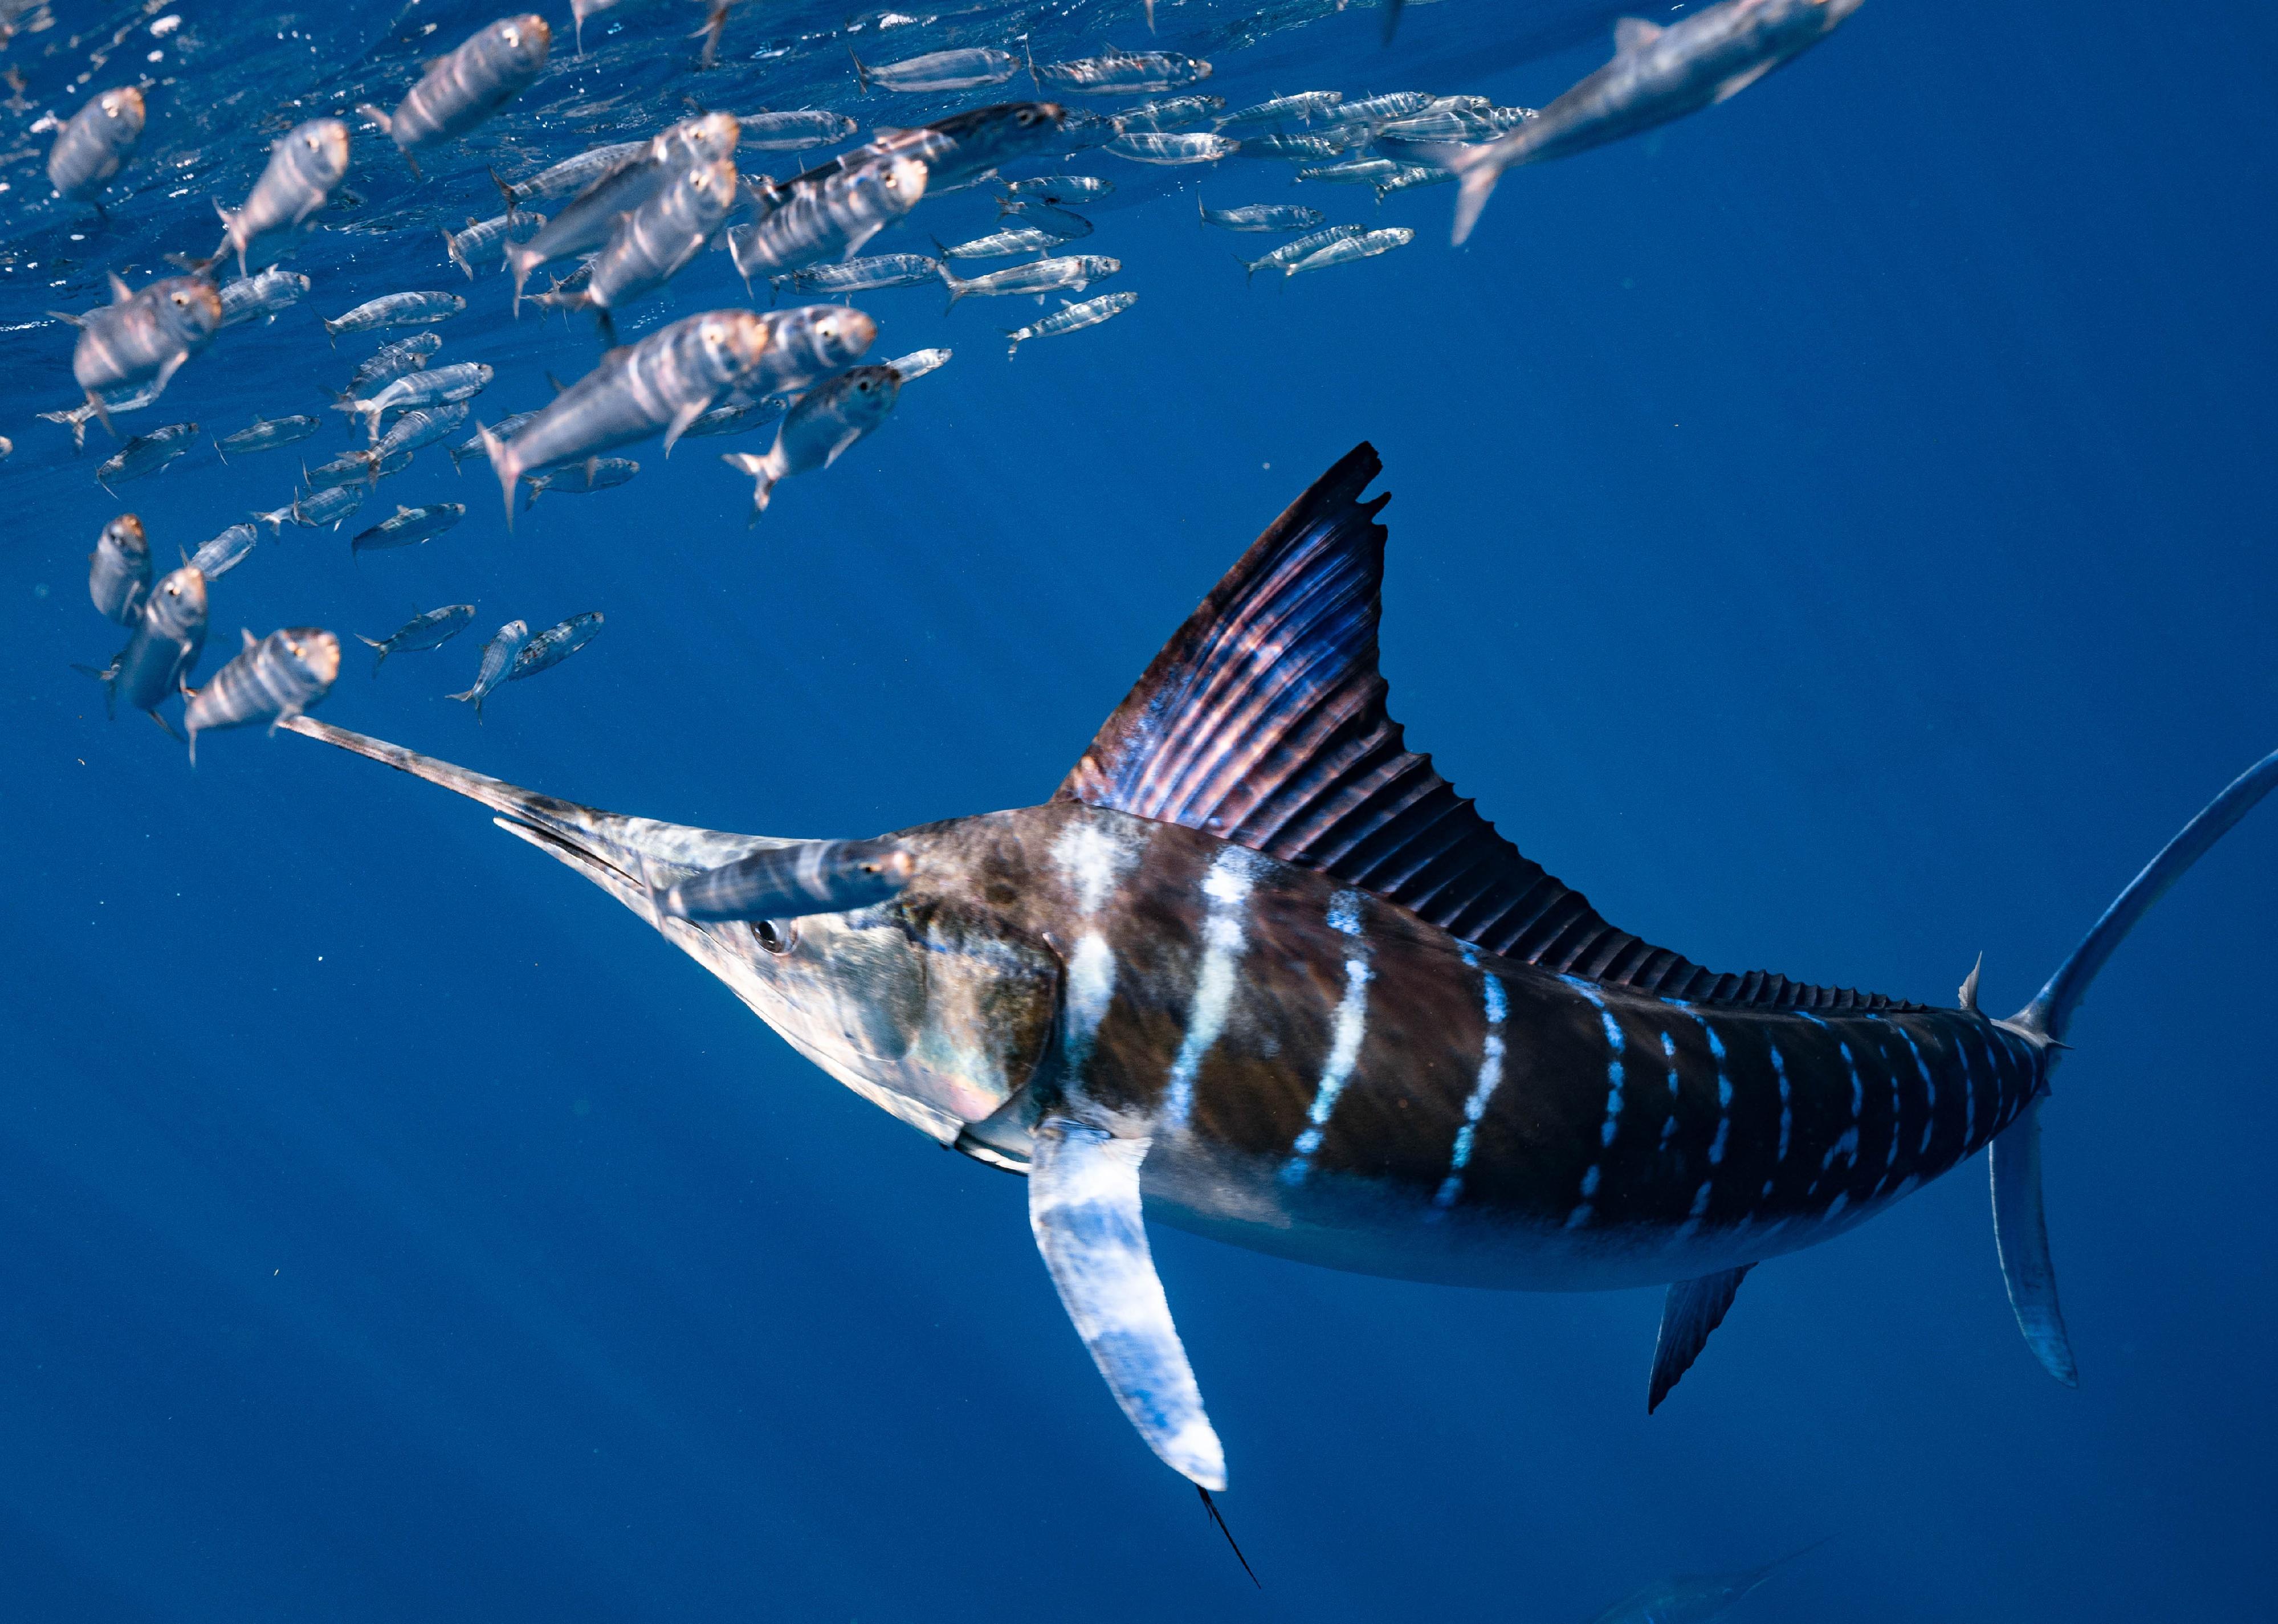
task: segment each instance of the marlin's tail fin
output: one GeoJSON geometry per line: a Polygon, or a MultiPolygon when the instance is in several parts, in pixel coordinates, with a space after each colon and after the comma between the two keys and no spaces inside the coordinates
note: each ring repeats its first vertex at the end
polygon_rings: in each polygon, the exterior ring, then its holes
{"type": "MultiPolygon", "coordinates": [[[[2192,865],[2278,784],[2278,752],[2273,752],[2240,775],[2190,821],[2127,887],[2027,1007],[2000,1025],[2042,1047],[2060,1047],[2089,986],[2131,929],[2192,865]]],[[[2038,1112],[2045,1098],[2037,1099],[1992,1141],[1991,1176],[1999,1255],[2013,1309],[2029,1345],[2049,1373],[2068,1385],[2077,1385],[2077,1371],[2060,1310],[2049,1250],[2041,1186],[2038,1112]]],[[[1965,1008],[1975,1003],[1975,973],[1964,991],[1965,1008]]]]}

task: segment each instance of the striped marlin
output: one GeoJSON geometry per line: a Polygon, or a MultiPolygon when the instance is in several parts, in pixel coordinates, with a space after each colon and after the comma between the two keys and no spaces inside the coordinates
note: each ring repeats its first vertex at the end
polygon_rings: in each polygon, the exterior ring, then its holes
{"type": "Polygon", "coordinates": [[[2089,983],[2138,918],[2278,780],[2276,753],[2226,789],[2133,882],[2028,1006],[2004,1020],[1979,1009],[1974,968],[1952,1009],[1754,972],[1719,974],[1617,928],[1511,845],[1403,738],[1377,665],[1386,500],[1361,499],[1381,464],[1365,444],[1345,457],[1268,529],[1173,637],[1046,803],[906,829],[848,846],[722,833],[602,812],[516,787],[302,716],[282,725],[447,787],[490,808],[499,826],[585,874],[712,972],[803,1056],[906,1124],[982,1162],[1027,1176],[1033,1232],[1062,1301],[1124,1412],[1158,1455],[1207,1493],[1226,1484],[1225,1460],[1150,1260],[1144,1216],[1293,1259],[1402,1278],[1541,1291],[1668,1285],[1647,1404],[1656,1406],[1698,1354],[1752,1267],[1846,1231],[1989,1147],[1998,1251],[2020,1329],[2052,1376],[2076,1381],[2043,1224],[2037,1122],[2066,1030],[2089,983]]]}

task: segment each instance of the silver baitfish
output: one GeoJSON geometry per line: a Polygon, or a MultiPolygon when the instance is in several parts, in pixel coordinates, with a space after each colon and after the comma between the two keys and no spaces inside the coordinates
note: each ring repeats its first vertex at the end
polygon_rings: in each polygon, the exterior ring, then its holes
{"type": "Polygon", "coordinates": [[[852,135],[859,126],[854,119],[835,112],[822,110],[796,110],[781,111],[761,111],[741,116],[744,144],[755,150],[797,151],[837,141],[852,135]]]}
{"type": "Polygon", "coordinates": [[[1249,279],[1261,271],[1282,270],[1336,242],[1364,234],[1369,228],[1361,224],[1330,226],[1283,244],[1255,261],[1242,261],[1249,279]]]}
{"type": "Polygon", "coordinates": [[[645,205],[684,170],[729,158],[739,144],[740,123],[732,114],[711,113],[677,123],[598,173],[530,240],[506,247],[505,262],[514,276],[517,307],[529,277],[541,266],[554,260],[600,251],[609,243],[620,220],[645,205]]]}
{"type": "Polygon", "coordinates": [[[373,669],[374,677],[389,653],[432,650],[457,636],[470,625],[476,612],[472,603],[447,606],[418,614],[385,639],[372,639],[357,633],[358,640],[377,650],[373,669]]]}
{"type": "Polygon", "coordinates": [[[690,263],[716,233],[738,201],[738,176],[734,162],[722,158],[682,168],[639,207],[622,216],[593,265],[585,288],[574,293],[552,293],[539,296],[539,302],[564,309],[592,309],[608,314],[657,290],[690,263]]]}
{"type": "Polygon", "coordinates": [[[1418,113],[1433,105],[1438,98],[1423,92],[1393,92],[1342,103],[1334,114],[1337,122],[1377,125],[1418,113]]]}
{"type": "Polygon", "coordinates": [[[375,460],[369,451],[350,451],[312,469],[304,464],[302,469],[302,487],[309,492],[326,492],[350,484],[373,484],[379,478],[403,471],[410,466],[411,454],[409,451],[375,460]]]}
{"type": "Polygon", "coordinates": [[[405,374],[367,397],[335,401],[334,409],[358,414],[375,443],[382,423],[389,412],[467,400],[488,386],[495,371],[487,362],[462,362],[405,374]]]}
{"type": "Polygon", "coordinates": [[[936,347],[919,350],[894,359],[885,364],[900,376],[904,384],[937,370],[952,359],[953,353],[951,349],[936,347]]]}
{"type": "Polygon", "coordinates": [[[881,228],[906,214],[924,195],[928,183],[928,165],[913,157],[885,157],[816,182],[793,181],[784,201],[760,220],[731,228],[728,238],[736,268],[748,284],[753,277],[780,275],[829,258],[852,258],[881,228]]]}
{"type": "Polygon", "coordinates": [[[430,325],[449,319],[466,309],[465,298],[446,292],[417,291],[385,295],[359,305],[334,319],[325,320],[322,324],[329,338],[336,343],[338,337],[401,326],[430,325]]]}
{"type": "MultiPolygon", "coordinates": [[[[466,457],[485,455],[484,431],[478,424],[476,432],[445,448],[456,472],[466,457]]],[[[539,415],[535,410],[511,415],[489,426],[488,433],[503,443],[539,415]]]]}
{"type": "MultiPolygon", "coordinates": [[[[305,529],[336,528],[358,512],[369,494],[369,483],[355,481],[324,489],[297,492],[289,508],[280,511],[294,523],[305,529]]],[[[271,523],[272,530],[282,531],[279,514],[254,515],[256,522],[271,523]]]]}
{"type": "Polygon", "coordinates": [[[241,278],[247,274],[247,255],[265,238],[294,230],[328,202],[332,190],[345,176],[349,162],[350,139],[347,125],[337,118],[317,118],[302,124],[273,142],[269,161],[242,207],[233,211],[215,202],[224,229],[216,257],[235,255],[241,278]]]}
{"type": "Polygon", "coordinates": [[[339,674],[340,652],[337,637],[328,630],[311,627],[279,629],[257,641],[248,629],[242,631],[243,649],[197,690],[187,690],[183,725],[187,736],[190,762],[195,766],[198,736],[203,732],[268,721],[271,728],[317,705],[329,691],[339,674]]]}
{"type": "Polygon", "coordinates": [[[145,126],[146,110],[141,92],[130,86],[99,93],[63,125],[50,150],[45,171],[57,195],[75,202],[94,202],[104,187],[132,156],[145,126]]]}
{"type": "Polygon", "coordinates": [[[940,261],[922,255],[897,254],[810,266],[770,279],[772,288],[779,293],[786,288],[829,294],[845,294],[933,282],[940,273],[940,261]]]}
{"type": "Polygon", "coordinates": [[[1103,178],[1083,175],[1062,174],[1004,182],[1006,198],[1033,200],[1047,203],[1098,201],[1114,194],[1114,183],[1103,178]]]}
{"type": "Polygon", "coordinates": [[[765,400],[716,408],[699,417],[683,431],[682,439],[739,433],[762,427],[783,416],[788,403],[780,397],[770,397],[765,400]]]}
{"type": "Polygon", "coordinates": [[[484,702],[508,677],[514,662],[531,636],[526,622],[518,619],[502,625],[484,647],[478,675],[470,690],[447,696],[451,699],[472,704],[479,723],[484,702]]]}
{"type": "Polygon", "coordinates": [[[1299,168],[1294,178],[1298,182],[1310,181],[1325,184],[1355,184],[1376,187],[1396,174],[1402,166],[1392,160],[1381,158],[1362,158],[1299,168]]]}
{"type": "Polygon", "coordinates": [[[1112,50],[1099,57],[1041,65],[1028,64],[1033,81],[1041,88],[1048,83],[1053,89],[1087,95],[1146,94],[1180,88],[1210,77],[1213,68],[1208,61],[1173,52],[1126,53],[1112,50]]]}
{"type": "Polygon", "coordinates": [[[1038,199],[999,200],[998,210],[999,217],[1013,217],[1024,224],[1052,233],[1060,240],[1074,240],[1092,234],[1094,228],[1090,222],[1074,213],[1038,199]]]}
{"type": "Polygon", "coordinates": [[[343,460],[361,460],[370,469],[369,484],[409,459],[413,453],[444,438],[466,423],[471,408],[465,400],[432,406],[416,408],[406,413],[368,450],[348,453],[343,460]]]}
{"type": "Polygon", "coordinates": [[[222,320],[221,301],[212,282],[197,275],[162,278],[134,293],[113,272],[108,279],[114,302],[82,316],[50,312],[79,330],[73,357],[73,374],[96,416],[109,428],[108,401],[111,395],[147,384],[161,393],[180,366],[209,346],[222,320]]]}
{"type": "Polygon", "coordinates": [[[1377,127],[1376,135],[1385,141],[1397,142],[1468,142],[1491,139],[1506,131],[1487,112],[1466,107],[1437,105],[1418,114],[1389,121],[1377,127]]]}
{"type": "Polygon", "coordinates": [[[443,340],[433,332],[425,332],[385,344],[355,370],[342,395],[357,399],[381,388],[407,374],[424,368],[429,358],[440,350],[443,340]]]}
{"type": "Polygon", "coordinates": [[[1002,83],[1012,78],[1020,67],[1020,60],[1008,52],[992,48],[969,48],[936,51],[885,65],[867,65],[849,49],[861,89],[867,91],[874,83],[887,90],[899,92],[938,92],[969,89],[1002,83]]]}
{"type": "Polygon", "coordinates": [[[639,472],[639,462],[630,459],[588,457],[584,462],[555,469],[526,479],[524,510],[547,491],[558,491],[567,493],[592,493],[614,488],[627,483],[639,472]]]}
{"type": "Polygon", "coordinates": [[[274,419],[256,418],[251,426],[215,440],[216,449],[226,464],[231,454],[244,454],[292,445],[312,436],[322,427],[322,421],[313,416],[294,415],[274,419]]]}
{"type": "Polygon", "coordinates": [[[1226,115],[1219,122],[1220,129],[1235,128],[1245,126],[1278,126],[1288,123],[1309,124],[1318,118],[1332,114],[1343,103],[1343,93],[1337,90],[1303,92],[1274,97],[1265,102],[1250,105],[1226,115]]]}
{"type": "Polygon", "coordinates": [[[467,512],[463,503],[435,503],[415,507],[399,505],[394,515],[357,534],[351,541],[352,554],[365,551],[407,547],[424,543],[455,527],[467,512]]]}
{"type": "Polygon", "coordinates": [[[1447,183],[1456,179],[1451,172],[1435,165],[1403,164],[1391,176],[1377,183],[1375,189],[1379,201],[1390,194],[1409,189],[1447,183]]]}
{"type": "Polygon", "coordinates": [[[199,431],[199,425],[193,422],[168,425],[131,438],[112,456],[99,466],[95,477],[105,487],[160,473],[190,449],[190,445],[199,431]]]}
{"type": "Polygon", "coordinates": [[[108,714],[115,715],[118,703],[156,715],[158,705],[179,689],[202,653],[207,629],[207,596],[204,577],[195,567],[187,564],[164,576],[146,597],[127,645],[103,671],[77,667],[105,684],[108,714]]]}
{"type": "Polygon", "coordinates": [[[479,126],[532,82],[547,65],[551,31],[543,19],[532,13],[493,21],[445,56],[430,62],[424,74],[390,114],[368,103],[356,109],[394,141],[417,177],[420,174],[414,149],[454,140],[479,126]]]}
{"type": "Polygon", "coordinates": [[[1282,233],[1304,231],[1319,227],[1326,217],[1321,211],[1310,206],[1289,204],[1256,204],[1214,210],[1197,198],[1200,223],[1239,233],[1282,233]]]}
{"type": "Polygon", "coordinates": [[[668,917],[699,921],[775,920],[850,912],[891,900],[907,887],[915,871],[909,850],[892,840],[839,840],[796,842],[757,850],[744,858],[693,874],[654,896],[657,911],[668,917]]]}
{"type": "Polygon", "coordinates": [[[1332,161],[1341,153],[1366,140],[1367,133],[1364,126],[1346,126],[1357,132],[1356,140],[1347,140],[1336,135],[1269,133],[1242,137],[1242,150],[1245,156],[1311,163],[1332,161]]]}
{"type": "Polygon", "coordinates": [[[649,148],[652,141],[646,139],[598,147],[553,164],[525,181],[508,184],[492,172],[493,182],[506,197],[509,214],[519,213],[523,203],[577,195],[609,170],[649,148]]]}
{"type": "Polygon", "coordinates": [[[1080,255],[1041,259],[969,279],[959,278],[944,266],[940,276],[949,291],[951,306],[968,295],[1001,296],[1044,294],[1062,290],[1081,291],[1093,282],[1119,273],[1122,262],[1108,256],[1080,255]]]}
{"type": "Polygon", "coordinates": [[[1160,165],[1182,165],[1218,162],[1240,149],[1241,142],[1210,133],[1176,133],[1132,132],[1119,136],[1105,145],[1107,152],[1134,161],[1160,165]]]}
{"type": "MultiPolygon", "coordinates": [[[[97,415],[98,400],[92,394],[74,408],[35,414],[40,419],[67,427],[72,434],[74,455],[84,449],[86,423],[97,415]]],[[[121,413],[144,408],[158,399],[161,390],[156,385],[145,385],[134,390],[109,392],[101,398],[101,407],[107,413],[121,413]]]]}
{"type": "Polygon", "coordinates": [[[144,527],[136,515],[126,514],[111,520],[100,533],[96,548],[89,554],[89,596],[95,606],[108,618],[122,625],[133,625],[139,617],[152,579],[153,569],[144,527]]]}
{"type": "Polygon", "coordinates": [[[1120,292],[1081,302],[1063,304],[1063,309],[1036,322],[1005,332],[1009,340],[1008,357],[1015,355],[1021,342],[1038,337],[1056,336],[1097,325],[1131,309],[1140,299],[1136,292],[1120,292]]]}
{"type": "Polygon", "coordinates": [[[1452,240],[1464,242],[1501,176],[1508,168],[1571,155],[1645,131],[1728,99],[1824,39],[1859,8],[1863,0],[1723,0],[1663,27],[1628,17],[1615,25],[1616,56],[1509,133],[1482,146],[1420,147],[1419,156],[1455,172],[1461,179],[1452,240]]]}
{"type": "Polygon", "coordinates": [[[1224,98],[1210,95],[1196,95],[1147,103],[1105,117],[1106,131],[1095,144],[1103,144],[1112,136],[1131,132],[1166,132],[1178,130],[1215,118],[1225,106],[1224,98]]]}
{"type": "Polygon", "coordinates": [[[894,409],[903,378],[892,367],[874,365],[854,368],[828,380],[805,394],[788,412],[768,454],[724,454],[722,460],[754,479],[753,504],[747,524],[755,524],[770,502],[773,486],[784,477],[828,468],[849,447],[878,427],[894,409]]]}
{"type": "Polygon", "coordinates": [[[592,17],[611,11],[630,9],[646,4],[648,0],[570,0],[577,52],[583,57],[582,30],[584,22],[592,17]]]}
{"type": "Polygon", "coordinates": [[[1328,244],[1282,267],[1286,277],[1375,256],[1413,242],[1414,230],[1403,226],[1367,231],[1328,244]]]}
{"type": "Polygon", "coordinates": [[[190,556],[188,562],[199,570],[209,583],[229,572],[253,551],[260,536],[256,523],[241,522],[229,527],[206,542],[190,556]]]}
{"type": "Polygon", "coordinates": [[[925,165],[925,193],[929,195],[956,191],[1006,164],[1032,156],[1048,146],[1058,146],[1069,116],[1066,109],[1049,101],[998,103],[966,111],[918,127],[880,132],[873,141],[829,158],[778,187],[754,189],[755,208],[772,210],[806,188],[887,159],[913,158],[925,165]]]}
{"type": "Polygon", "coordinates": [[[576,614],[532,636],[517,654],[506,679],[510,682],[524,680],[554,667],[591,642],[603,626],[604,615],[599,611],[576,614]]]}
{"type": "Polygon", "coordinates": [[[446,239],[447,257],[471,280],[476,277],[475,261],[500,251],[507,243],[525,241],[547,226],[547,216],[532,211],[515,210],[483,221],[468,216],[466,228],[454,233],[447,226],[439,228],[446,239]]]}
{"type": "Polygon", "coordinates": [[[508,442],[485,430],[483,439],[510,517],[516,485],[524,477],[544,469],[585,462],[598,453],[663,433],[667,453],[688,426],[732,389],[747,389],[753,396],[798,385],[859,357],[875,334],[875,323],[860,312],[828,305],[765,314],[733,309],[700,313],[607,353],[594,370],[564,389],[508,442]]]}
{"type": "Polygon", "coordinates": [[[225,329],[259,319],[266,324],[279,312],[297,303],[308,292],[311,284],[307,275],[272,266],[255,274],[223,285],[218,289],[223,315],[219,325],[225,329]]]}
{"type": "Polygon", "coordinates": [[[1594,1618],[1590,1624],[1710,1624],[1729,1615],[1740,1601],[1769,1580],[1778,1569],[1828,1543],[1825,1539],[1760,1567],[1736,1573],[1683,1575],[1647,1585],[1594,1618]]]}
{"type": "Polygon", "coordinates": [[[983,259],[1014,256],[1049,250],[1064,240],[1049,231],[1032,225],[995,233],[956,245],[937,245],[943,258],[983,259]]]}

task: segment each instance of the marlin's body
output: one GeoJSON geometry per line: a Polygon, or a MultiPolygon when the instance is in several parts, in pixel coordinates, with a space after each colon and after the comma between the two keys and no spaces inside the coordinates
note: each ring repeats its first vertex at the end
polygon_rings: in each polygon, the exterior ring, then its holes
{"type": "Polygon", "coordinates": [[[1510,845],[1403,740],[1376,667],[1385,499],[1359,499],[1380,464],[1359,447],[1272,525],[1168,644],[1049,801],[840,847],[692,829],[558,801],[303,718],[286,725],[449,787],[493,808],[501,827],[585,873],[710,970],[805,1056],[942,1145],[1028,1177],[1031,1227],[1065,1307],[1126,1414],[1160,1457],[1207,1491],[1225,1485],[1224,1460],[1150,1259],[1142,1213],[1264,1252],[1400,1278],[1544,1291],[1670,1285],[1648,1399],[1656,1405],[1701,1351],[1753,1265],[1846,1231],[1990,1145],[2000,1257],[2021,1329],[2052,1374],[2074,1379],[2042,1224],[2037,1119],[2060,1040],[2088,982],[2148,905],[2278,781],[2275,755],[2228,789],[2143,873],[2026,1010],[1998,1021],[1977,1010],[1974,971],[1956,1008],[1938,1009],[1755,972],[1720,975],[1618,929],[1510,845]]]}

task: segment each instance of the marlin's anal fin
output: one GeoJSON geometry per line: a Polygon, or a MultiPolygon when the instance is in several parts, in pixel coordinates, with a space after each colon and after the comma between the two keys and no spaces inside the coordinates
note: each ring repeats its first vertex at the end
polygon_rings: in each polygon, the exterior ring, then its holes
{"type": "Polygon", "coordinates": [[[1749,1264],[1689,1280],[1672,1283],[1667,1290],[1650,1379],[1647,1413],[1653,1412],[1691,1366],[1728,1311],[1742,1280],[1754,1265],[1749,1264]]]}
{"type": "Polygon", "coordinates": [[[1036,1128],[1028,1185],[1031,1226],[1049,1272],[1074,1327],[1126,1414],[1158,1457],[1204,1490],[1225,1490],[1224,1450],[1209,1421],[1151,1259],[1142,1216],[1139,1171],[1151,1140],[1114,1138],[1102,1130],[1056,1117],[1036,1128]]]}
{"type": "Polygon", "coordinates": [[[2053,1377],[2069,1386],[2078,1386],[2077,1369],[2061,1314],[2049,1248],[2043,1201],[2038,1112],[2041,1102],[2036,1099],[1993,1140],[1989,1152],[1997,1249],[2007,1293],[2021,1330],[2037,1358],[2053,1377]]]}

